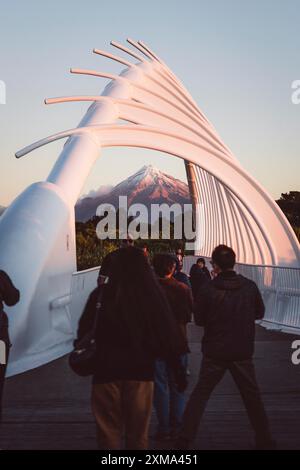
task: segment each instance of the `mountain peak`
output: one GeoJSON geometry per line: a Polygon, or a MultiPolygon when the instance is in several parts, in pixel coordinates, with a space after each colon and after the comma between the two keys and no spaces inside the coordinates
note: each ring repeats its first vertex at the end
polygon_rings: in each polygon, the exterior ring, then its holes
{"type": "Polygon", "coordinates": [[[132,175],[118,184],[107,194],[98,195],[95,197],[82,199],[76,208],[76,219],[84,221],[95,215],[98,205],[102,203],[109,203],[117,207],[119,203],[119,196],[127,196],[129,206],[135,203],[141,203],[148,207],[153,203],[157,204],[166,203],[170,205],[174,203],[185,204],[190,203],[190,196],[188,187],[186,183],[173,177],[163,172],[154,166],[150,164],[145,165],[132,175]]]}
{"type": "Polygon", "coordinates": [[[149,175],[153,176],[158,175],[162,175],[162,173],[159,169],[155,167],[151,164],[147,165],[145,165],[133,175],[131,176],[133,177],[136,175],[144,176],[149,175]]]}
{"type": "Polygon", "coordinates": [[[150,172],[160,173],[160,170],[152,165],[153,164],[148,164],[150,165],[144,165],[141,169],[140,171],[149,172],[150,172]]]}

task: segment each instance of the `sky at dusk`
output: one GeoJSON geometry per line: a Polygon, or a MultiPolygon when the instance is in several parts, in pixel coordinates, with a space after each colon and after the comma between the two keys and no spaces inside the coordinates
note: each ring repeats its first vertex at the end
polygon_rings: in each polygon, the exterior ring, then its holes
{"type": "MultiPolygon", "coordinates": [[[[300,106],[291,102],[291,83],[300,78],[300,37],[299,30],[300,0],[209,0],[187,0],[115,1],[87,0],[81,2],[66,0],[43,2],[35,0],[0,0],[0,79],[6,83],[6,104],[0,104],[1,160],[0,183],[0,205],[7,205],[32,182],[46,179],[64,143],[60,141],[40,149],[17,161],[13,155],[17,150],[47,135],[77,126],[89,104],[71,103],[46,107],[43,103],[45,97],[100,94],[108,81],[100,78],[70,75],[69,67],[90,68],[103,71],[118,73],[125,67],[91,53],[94,47],[115,52],[109,43],[112,39],[125,43],[127,37],[146,42],[169,66],[185,85],[202,110],[214,125],[221,137],[249,172],[276,198],[283,192],[300,189],[300,106]]],[[[104,150],[83,189],[84,194],[105,184],[115,184],[149,163],[178,178],[185,179],[184,164],[179,159],[145,150],[112,148],[104,150]]]]}

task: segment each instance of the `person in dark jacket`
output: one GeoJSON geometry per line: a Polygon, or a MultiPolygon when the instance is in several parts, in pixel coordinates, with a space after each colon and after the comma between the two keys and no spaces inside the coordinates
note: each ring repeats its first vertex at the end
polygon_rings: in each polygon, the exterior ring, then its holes
{"type": "Polygon", "coordinates": [[[173,276],[175,280],[184,284],[190,289],[191,289],[191,284],[189,278],[183,271],[183,261],[178,261],[176,264],[175,271],[173,276]]]}
{"type": "Polygon", "coordinates": [[[266,449],[275,447],[271,437],[268,421],[256,379],[254,365],[252,359],[254,349],[255,321],[264,317],[264,304],[258,288],[254,282],[238,274],[233,270],[235,263],[235,254],[232,249],[224,245],[220,245],[212,252],[212,261],[213,267],[218,273],[217,277],[198,293],[194,312],[194,316],[196,324],[204,327],[204,335],[202,343],[203,357],[198,381],[189,399],[184,413],[183,424],[177,444],[178,448],[187,449],[196,435],[199,424],[209,398],[216,385],[220,382],[227,370],[230,372],[240,392],[256,437],[256,445],[258,449],[266,449]]]}
{"type": "MultiPolygon", "coordinates": [[[[98,444],[100,449],[120,449],[124,435],[126,449],[134,450],[147,448],[148,438],[148,430],[151,414],[155,362],[158,357],[164,357],[172,365],[178,389],[185,388],[185,377],[180,362],[180,356],[185,350],[185,344],[177,324],[169,308],[167,300],[157,281],[148,261],[141,250],[133,247],[117,250],[110,266],[108,283],[102,284],[98,288],[103,289],[102,304],[96,333],[97,355],[97,366],[93,377],[92,396],[92,409],[97,425],[98,444]]],[[[84,336],[94,325],[94,315],[98,294],[96,289],[91,295],[79,324],[78,338],[84,336]]]]}
{"type": "Polygon", "coordinates": [[[8,306],[12,306],[16,304],[19,300],[20,296],[19,290],[14,286],[10,278],[4,271],[0,271],[0,337],[1,347],[4,346],[4,361],[0,360],[0,423],[2,418],[2,399],[4,384],[5,376],[7,365],[8,360],[10,343],[9,336],[8,328],[9,324],[7,315],[4,311],[3,303],[8,306]]]}
{"type": "MultiPolygon", "coordinates": [[[[177,435],[181,424],[185,400],[184,392],[178,391],[174,378],[174,372],[172,368],[164,358],[160,358],[156,362],[155,373],[154,404],[158,420],[158,428],[154,437],[158,440],[164,440],[177,435]]],[[[180,358],[181,363],[185,370],[187,369],[187,353],[189,352],[186,327],[187,323],[191,321],[193,306],[192,294],[190,288],[185,284],[174,279],[173,275],[175,270],[176,264],[173,256],[169,254],[158,254],[154,256],[153,265],[155,272],[159,279],[159,282],[168,300],[170,307],[175,319],[179,326],[186,346],[186,351],[180,358]]]]}
{"type": "Polygon", "coordinates": [[[196,263],[192,265],[191,269],[190,270],[190,281],[192,289],[194,299],[196,299],[198,291],[204,286],[211,280],[211,277],[209,271],[205,265],[205,261],[204,258],[198,258],[196,263]]]}

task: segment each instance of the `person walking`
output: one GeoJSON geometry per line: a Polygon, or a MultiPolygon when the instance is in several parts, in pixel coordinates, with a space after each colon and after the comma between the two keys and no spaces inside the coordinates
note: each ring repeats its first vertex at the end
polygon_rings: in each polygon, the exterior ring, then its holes
{"type": "Polygon", "coordinates": [[[200,289],[211,280],[211,277],[209,271],[206,267],[204,258],[198,258],[196,262],[192,266],[190,270],[190,281],[192,289],[194,300],[197,296],[197,294],[200,289]]]}
{"type": "Polygon", "coordinates": [[[196,324],[204,327],[204,334],[202,342],[203,357],[198,381],[187,403],[184,413],[182,428],[176,446],[179,450],[189,449],[195,437],[208,400],[215,387],[222,379],[226,371],[230,372],[238,388],[245,406],[251,424],[254,430],[257,449],[272,449],[276,446],[271,436],[268,420],[261,397],[255,374],[255,370],[252,358],[254,350],[255,328],[255,320],[262,319],[265,311],[263,300],[256,284],[252,281],[234,272],[235,258],[235,252],[229,247],[221,244],[212,252],[212,263],[214,270],[218,273],[217,277],[199,291],[196,301],[194,316],[196,324]]]}
{"type": "Polygon", "coordinates": [[[8,317],[4,310],[3,304],[6,304],[8,306],[12,306],[16,304],[19,300],[20,294],[19,290],[15,287],[10,278],[4,271],[0,270],[0,336],[1,346],[5,345],[4,346],[5,350],[5,358],[4,363],[0,362],[0,423],[2,419],[2,399],[4,386],[5,376],[8,361],[10,344],[9,333],[8,329],[9,325],[8,317]]]}
{"type": "Polygon", "coordinates": [[[182,261],[178,261],[176,264],[175,271],[173,276],[175,280],[184,284],[190,289],[191,289],[191,285],[189,277],[183,271],[183,263],[182,261]]]}
{"type": "MultiPolygon", "coordinates": [[[[154,437],[158,440],[164,440],[176,437],[180,428],[181,424],[185,401],[184,392],[178,390],[174,376],[174,372],[166,360],[161,357],[156,361],[155,374],[154,403],[158,420],[158,426],[157,431],[154,437]]],[[[176,267],[176,263],[173,256],[168,254],[158,254],[154,256],[153,265],[155,272],[159,279],[159,283],[167,298],[174,317],[179,326],[185,346],[185,351],[180,358],[182,367],[187,371],[187,362],[189,349],[188,346],[186,326],[191,320],[193,305],[192,296],[190,288],[183,283],[176,280],[173,276],[176,267]]]]}
{"type": "MultiPolygon", "coordinates": [[[[92,394],[92,409],[96,423],[99,449],[122,449],[124,435],[126,449],[135,450],[146,449],[148,445],[148,431],[152,407],[154,372],[155,362],[158,357],[164,357],[173,367],[176,385],[181,389],[186,386],[186,378],[179,359],[185,350],[185,345],[177,325],[168,306],[168,303],[142,250],[134,247],[117,250],[111,262],[108,281],[97,287],[103,289],[102,304],[96,333],[97,363],[93,377],[92,394]]],[[[83,337],[92,328],[98,295],[95,290],[90,297],[79,324],[78,338],[83,337]]]]}

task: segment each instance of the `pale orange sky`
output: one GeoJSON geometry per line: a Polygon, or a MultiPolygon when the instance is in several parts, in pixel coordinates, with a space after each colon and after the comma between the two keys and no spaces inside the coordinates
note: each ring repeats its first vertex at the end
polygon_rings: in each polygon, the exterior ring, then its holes
{"type": "MultiPolygon", "coordinates": [[[[36,140],[61,130],[76,127],[86,109],[87,104],[67,104],[48,107],[43,105],[43,98],[53,96],[100,93],[106,83],[101,79],[73,76],[68,73],[70,66],[96,69],[120,73],[122,67],[90,53],[93,47],[111,49],[108,42],[113,39],[123,42],[127,36],[142,39],[160,54],[187,87],[196,101],[215,126],[225,143],[230,147],[246,169],[266,187],[274,198],[289,190],[299,190],[300,156],[299,130],[300,126],[300,106],[291,103],[291,82],[300,78],[300,39],[299,30],[300,2],[296,0],[256,0],[251,2],[238,0],[187,0],[183,2],[170,0],[146,2],[136,0],[105,2],[90,0],[80,3],[69,0],[48,2],[12,0],[1,5],[0,56],[0,80],[5,81],[7,89],[7,105],[0,105],[0,124],[1,140],[0,205],[8,205],[15,196],[32,182],[46,178],[62,147],[62,142],[54,143],[20,160],[14,159],[14,152],[36,140]]],[[[123,149],[104,150],[83,190],[85,193],[104,184],[115,184],[149,162],[180,179],[185,179],[183,163],[177,159],[139,150],[123,149]]]]}

